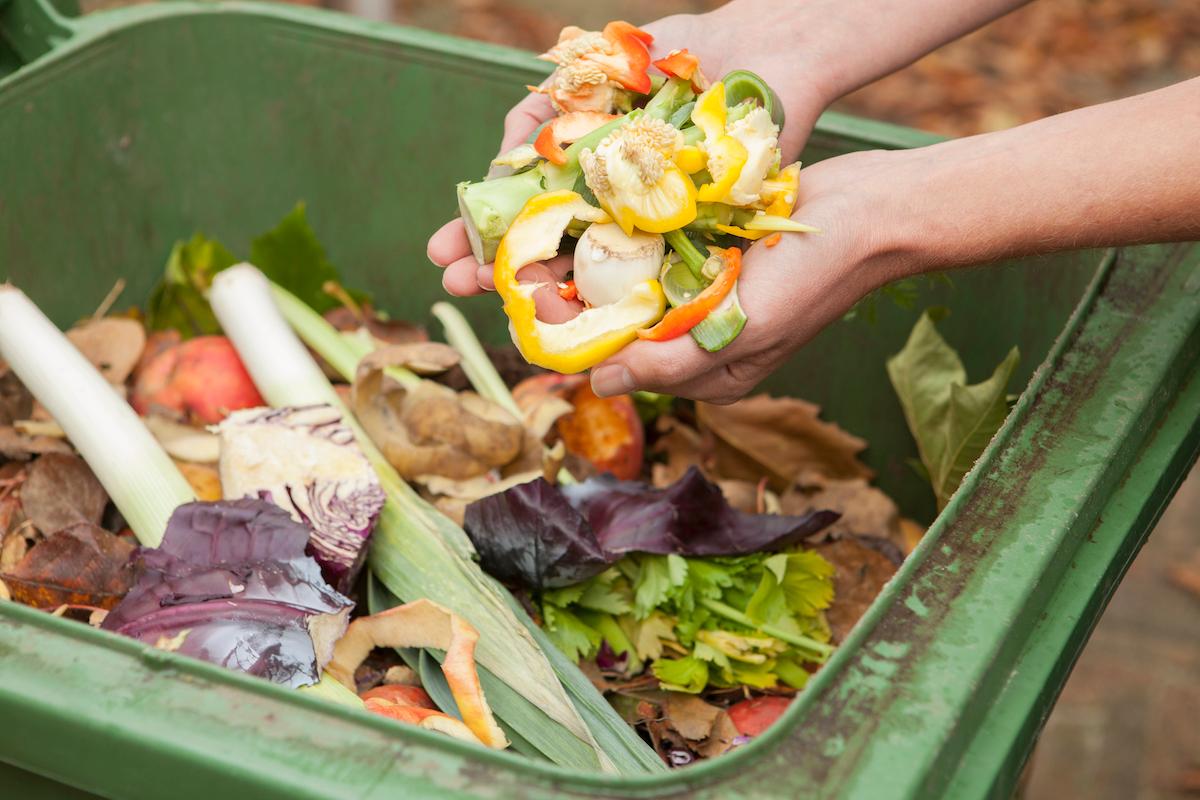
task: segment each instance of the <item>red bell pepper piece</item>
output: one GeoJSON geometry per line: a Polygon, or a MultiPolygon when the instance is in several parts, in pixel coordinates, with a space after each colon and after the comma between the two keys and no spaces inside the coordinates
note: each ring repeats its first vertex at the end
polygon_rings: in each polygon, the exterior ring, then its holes
{"type": "Polygon", "coordinates": [[[559,285],[558,289],[558,293],[561,298],[568,301],[574,300],[578,298],[578,291],[574,281],[573,280],[569,280],[564,283],[559,285]]]}
{"type": "Polygon", "coordinates": [[[639,338],[651,341],[663,341],[672,339],[687,333],[704,319],[720,304],[733,288],[741,269],[741,251],[734,246],[721,252],[725,265],[713,282],[690,301],[672,309],[655,325],[648,329],[640,329],[636,332],[639,338]]]}
{"type": "Polygon", "coordinates": [[[664,58],[654,62],[654,66],[668,76],[690,81],[693,89],[698,94],[708,89],[708,81],[700,70],[699,58],[691,53],[686,48],[672,51],[664,58]]]}
{"type": "Polygon", "coordinates": [[[537,153],[556,165],[564,165],[567,160],[562,145],[571,143],[593,131],[617,117],[618,115],[587,111],[575,111],[554,118],[544,125],[535,140],[534,148],[537,153]]]}
{"type": "Polygon", "coordinates": [[[612,21],[605,26],[603,36],[616,47],[618,52],[611,56],[589,53],[588,58],[601,65],[610,78],[620,84],[624,88],[644,94],[649,93],[651,86],[651,79],[648,72],[651,62],[649,47],[653,40],[653,36],[627,22],[621,21],[612,21]]]}

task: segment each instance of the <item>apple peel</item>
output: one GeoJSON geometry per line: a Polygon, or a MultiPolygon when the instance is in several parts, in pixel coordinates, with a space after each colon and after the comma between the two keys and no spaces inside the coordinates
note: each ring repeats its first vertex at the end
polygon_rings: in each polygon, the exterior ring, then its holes
{"type": "Polygon", "coordinates": [[[491,748],[502,749],[508,746],[508,741],[496,721],[482,690],[474,659],[478,633],[467,621],[432,601],[422,599],[354,620],[335,647],[333,657],[326,668],[334,678],[353,691],[355,670],[375,647],[438,649],[446,652],[442,668],[450,690],[462,717],[462,722],[437,711],[398,704],[377,696],[365,701],[369,710],[460,738],[464,728],[471,734],[471,739],[491,748]]]}

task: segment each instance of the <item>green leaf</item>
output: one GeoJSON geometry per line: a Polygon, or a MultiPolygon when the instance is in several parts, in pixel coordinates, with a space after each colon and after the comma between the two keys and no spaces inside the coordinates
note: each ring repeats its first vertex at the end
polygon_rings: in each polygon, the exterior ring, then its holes
{"type": "Polygon", "coordinates": [[[602,612],[613,615],[622,615],[630,612],[633,607],[630,593],[624,582],[620,586],[594,578],[585,584],[585,590],[576,602],[579,606],[593,611],[602,612]]]}
{"type": "Polygon", "coordinates": [[[943,508],[1007,416],[1006,389],[1019,360],[1018,350],[1014,347],[986,381],[972,385],[966,385],[966,372],[958,355],[937,332],[928,311],[917,322],[903,350],[887,362],[888,373],[929,476],[939,509],[943,508]]]}
{"type": "Polygon", "coordinates": [[[251,245],[250,261],[272,281],[286,289],[320,314],[338,306],[339,302],[323,290],[326,282],[339,282],[339,272],[328,259],[325,251],[307,221],[304,202],[299,204],[272,230],[254,239],[251,245]]]}
{"type": "Polygon", "coordinates": [[[814,550],[787,554],[787,569],[781,585],[788,607],[795,613],[802,616],[814,616],[820,611],[829,607],[832,602],[834,594],[833,582],[834,566],[814,550]]]}
{"type": "Polygon", "coordinates": [[[576,662],[593,654],[599,646],[601,638],[600,633],[586,624],[574,614],[564,609],[551,605],[543,605],[543,615],[546,631],[554,645],[572,660],[576,662]]]}
{"type": "Polygon", "coordinates": [[[676,641],[675,620],[656,610],[643,620],[639,621],[627,614],[617,618],[619,623],[633,644],[637,655],[641,659],[659,659],[662,654],[664,641],[676,641]]]}
{"type": "Polygon", "coordinates": [[[693,656],[688,656],[676,659],[659,659],[652,664],[652,671],[659,680],[664,690],[696,694],[704,690],[708,684],[709,670],[707,663],[693,656]]]}
{"type": "Polygon", "coordinates": [[[237,260],[222,244],[197,233],[188,241],[176,242],[168,258],[162,280],[152,291],[147,306],[147,327],[151,330],[178,330],[183,338],[220,333],[221,329],[204,296],[215,274],[233,265],[237,260]]]}
{"type": "Polygon", "coordinates": [[[634,614],[640,619],[647,617],[655,608],[665,603],[673,590],[683,585],[688,573],[687,561],[678,556],[643,555],[636,557],[639,566],[636,578],[633,582],[634,598],[634,614]]]}

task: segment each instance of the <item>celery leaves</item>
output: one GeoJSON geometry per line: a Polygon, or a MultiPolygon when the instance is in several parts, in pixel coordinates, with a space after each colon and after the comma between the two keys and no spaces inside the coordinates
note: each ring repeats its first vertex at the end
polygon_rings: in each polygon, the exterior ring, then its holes
{"type": "Polygon", "coordinates": [[[628,654],[628,674],[637,674],[647,659],[665,689],[696,694],[711,686],[801,687],[809,674],[802,664],[819,662],[829,651],[830,632],[822,613],[833,600],[833,566],[814,551],[790,550],[778,553],[758,553],[735,557],[687,558],[676,555],[632,554],[599,575],[571,586],[545,591],[538,597],[546,630],[557,646],[573,659],[596,658],[605,644],[618,658],[628,654]]]}

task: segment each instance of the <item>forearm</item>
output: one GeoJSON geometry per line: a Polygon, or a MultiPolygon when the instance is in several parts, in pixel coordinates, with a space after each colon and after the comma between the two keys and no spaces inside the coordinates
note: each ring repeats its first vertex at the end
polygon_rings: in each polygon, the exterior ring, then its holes
{"type": "Polygon", "coordinates": [[[891,231],[890,242],[901,274],[1061,250],[1200,238],[1200,82],[1198,78],[1159,91],[1059,115],[1010,130],[952,141],[896,155],[885,169],[893,172],[895,196],[883,199],[891,231]]]}
{"type": "Polygon", "coordinates": [[[786,66],[788,74],[777,74],[773,81],[784,94],[803,97],[808,90],[815,88],[825,104],[910,64],[931,51],[974,30],[1024,4],[1030,0],[810,0],[782,3],[777,0],[735,0],[711,13],[712,21],[727,31],[732,40],[747,42],[762,59],[786,66]]]}

